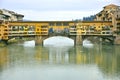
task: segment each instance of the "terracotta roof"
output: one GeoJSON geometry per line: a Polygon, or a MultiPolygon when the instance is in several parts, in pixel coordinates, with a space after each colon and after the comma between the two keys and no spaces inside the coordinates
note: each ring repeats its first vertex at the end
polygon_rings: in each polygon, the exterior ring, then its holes
{"type": "Polygon", "coordinates": [[[103,8],[108,7],[112,7],[110,6],[114,7],[118,7],[119,6],[114,4],[110,4],[106,6],[103,8]]]}
{"type": "Polygon", "coordinates": [[[15,14],[13,15],[20,16],[24,17],[24,15],[20,14],[16,14],[18,13],[15,14]]]}

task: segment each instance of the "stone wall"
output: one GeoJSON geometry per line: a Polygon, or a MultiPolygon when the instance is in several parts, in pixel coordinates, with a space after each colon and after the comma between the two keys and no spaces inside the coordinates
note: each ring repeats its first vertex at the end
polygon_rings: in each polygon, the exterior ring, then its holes
{"type": "Polygon", "coordinates": [[[120,45],[120,35],[117,35],[115,39],[114,44],[119,45],[120,45]]]}

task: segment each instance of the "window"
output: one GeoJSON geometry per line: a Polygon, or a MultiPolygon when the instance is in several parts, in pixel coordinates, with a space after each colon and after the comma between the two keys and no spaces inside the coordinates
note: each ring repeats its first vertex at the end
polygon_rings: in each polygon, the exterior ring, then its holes
{"type": "Polygon", "coordinates": [[[7,26],[4,27],[7,28],[7,26]]]}
{"type": "Polygon", "coordinates": [[[12,28],[12,26],[9,26],[9,28],[12,28]]]}
{"type": "Polygon", "coordinates": [[[106,32],[106,34],[110,34],[110,32],[106,32]]]}
{"type": "Polygon", "coordinates": [[[61,22],[57,22],[56,25],[57,26],[62,26],[62,23],[61,22]]]}
{"type": "Polygon", "coordinates": [[[6,28],[4,31],[8,31],[6,28]]]}
{"type": "Polygon", "coordinates": [[[102,32],[102,34],[105,34],[105,32],[102,32]]]}
{"type": "Polygon", "coordinates": [[[47,28],[47,26],[41,26],[41,28],[47,28]]]}
{"type": "Polygon", "coordinates": [[[39,29],[36,30],[39,31],[39,29]]]}
{"type": "Polygon", "coordinates": [[[24,30],[23,26],[19,26],[19,30],[23,31],[24,30]]]}
{"type": "Polygon", "coordinates": [[[50,24],[49,22],[49,26],[55,26],[55,23],[51,22],[50,24]]]}
{"type": "Polygon", "coordinates": [[[118,19],[118,14],[117,17],[118,19]]]}
{"type": "Polygon", "coordinates": [[[68,22],[64,22],[63,25],[64,26],[69,26],[69,23],[68,22]]]}
{"type": "Polygon", "coordinates": [[[6,33],[4,33],[4,35],[9,35],[6,33]]]}
{"type": "Polygon", "coordinates": [[[70,26],[70,28],[76,28],[76,26],[70,26]]]}
{"type": "Polygon", "coordinates": [[[34,31],[35,29],[35,27],[33,26],[28,26],[28,30],[30,31],[34,31]]]}
{"type": "Polygon", "coordinates": [[[13,26],[12,29],[14,31],[18,31],[19,30],[18,26],[13,26]]]}

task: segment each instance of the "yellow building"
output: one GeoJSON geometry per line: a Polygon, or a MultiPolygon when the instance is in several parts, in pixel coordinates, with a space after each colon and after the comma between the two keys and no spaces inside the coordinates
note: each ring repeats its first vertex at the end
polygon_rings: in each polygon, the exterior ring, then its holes
{"type": "Polygon", "coordinates": [[[108,33],[108,34],[112,34],[112,27],[113,29],[112,22],[110,21],[81,21],[83,22],[78,22],[77,25],[77,34],[80,35],[84,35],[88,34],[93,35],[99,35],[97,34],[102,35],[108,33]]]}
{"type": "Polygon", "coordinates": [[[8,40],[9,31],[8,28],[8,24],[10,23],[6,22],[0,21],[0,40],[5,39],[3,40],[8,40]]]}
{"type": "Polygon", "coordinates": [[[104,9],[101,11],[97,14],[96,13],[96,17],[95,21],[112,21],[113,19],[120,18],[120,6],[114,4],[110,4],[108,5],[102,8],[104,9]]]}
{"type": "Polygon", "coordinates": [[[102,8],[104,9],[97,14],[96,15],[95,21],[112,21],[112,24],[114,27],[113,31],[117,31],[117,20],[120,19],[120,6],[113,4],[109,4],[111,5],[108,5],[102,8]]]}
{"type": "Polygon", "coordinates": [[[117,23],[116,28],[116,33],[119,34],[120,34],[120,18],[119,18],[117,19],[116,20],[116,25],[117,23]]]}

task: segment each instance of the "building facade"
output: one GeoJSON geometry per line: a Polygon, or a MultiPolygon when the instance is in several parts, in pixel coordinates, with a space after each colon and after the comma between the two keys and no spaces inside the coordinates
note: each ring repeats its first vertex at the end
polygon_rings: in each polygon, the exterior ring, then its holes
{"type": "Polygon", "coordinates": [[[112,21],[114,17],[115,19],[120,18],[120,6],[114,5],[115,4],[112,4],[108,5],[102,8],[104,9],[101,11],[97,14],[96,13],[96,18],[93,20],[98,21],[112,21]]]}
{"type": "Polygon", "coordinates": [[[111,5],[108,5],[102,8],[104,9],[101,11],[97,14],[96,15],[96,19],[95,17],[94,21],[112,21],[113,29],[113,31],[119,33],[120,35],[120,6],[113,4],[109,4],[111,5]]]}
{"type": "Polygon", "coordinates": [[[24,15],[16,13],[15,12],[4,9],[0,9],[0,20],[7,21],[22,21],[24,16],[24,15]]]}

